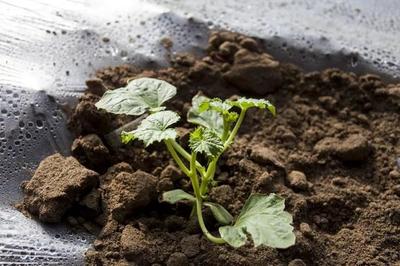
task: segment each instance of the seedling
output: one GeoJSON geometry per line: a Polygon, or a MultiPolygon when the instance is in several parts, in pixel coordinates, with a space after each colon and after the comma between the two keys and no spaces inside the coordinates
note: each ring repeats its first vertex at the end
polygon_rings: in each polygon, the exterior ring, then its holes
{"type": "Polygon", "coordinates": [[[191,182],[193,190],[193,194],[177,189],[163,193],[162,200],[174,204],[179,201],[187,201],[193,204],[193,209],[204,235],[211,241],[218,244],[227,243],[234,247],[240,247],[246,243],[249,234],[256,246],[263,245],[278,248],[286,248],[296,243],[292,225],[292,216],[284,210],[284,199],[274,194],[267,195],[253,194],[247,199],[241,212],[235,221],[229,212],[222,206],[207,200],[210,187],[213,183],[218,161],[222,153],[227,150],[234,140],[249,108],[267,109],[275,116],[275,108],[268,100],[241,98],[233,100],[210,99],[204,96],[196,95],[192,100],[192,105],[187,115],[187,121],[197,126],[190,134],[189,145],[191,152],[186,151],[176,140],[177,136],[176,128],[170,127],[181,119],[174,111],[167,110],[163,104],[176,95],[176,87],[164,81],[150,78],[141,78],[130,81],[127,86],[106,92],[96,105],[99,108],[115,114],[137,115],[149,114],[134,131],[122,132],[121,139],[123,143],[128,143],[134,140],[141,140],[146,147],[155,142],[163,142],[176,163],[191,182]],[[209,207],[215,218],[221,225],[219,229],[219,237],[215,236],[208,231],[203,219],[203,207],[209,207]],[[202,164],[198,158],[199,153],[207,158],[207,164],[202,164]],[[236,113],[233,108],[241,111],[236,113]]]}

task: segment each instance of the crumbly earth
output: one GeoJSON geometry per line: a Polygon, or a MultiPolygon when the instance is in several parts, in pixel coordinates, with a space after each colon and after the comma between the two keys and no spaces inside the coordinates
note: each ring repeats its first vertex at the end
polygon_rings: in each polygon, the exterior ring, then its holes
{"type": "MultiPolygon", "coordinates": [[[[396,162],[400,152],[400,85],[386,85],[375,75],[358,76],[332,68],[321,72],[304,73],[295,66],[278,62],[264,51],[260,41],[234,33],[218,32],[210,36],[208,48],[203,58],[196,58],[190,54],[176,55],[171,60],[171,67],[158,70],[144,70],[128,65],[104,69],[97,72],[97,77],[87,82],[88,92],[82,97],[71,118],[70,125],[77,138],[73,148],[74,154],[82,164],[100,174],[86,196],[69,204],[64,216],[72,224],[82,224],[88,230],[95,233],[99,230],[92,249],[86,252],[86,265],[167,265],[172,266],[197,265],[400,265],[400,169],[396,162]],[[190,191],[190,183],[175,166],[162,145],[155,145],[145,150],[140,143],[114,146],[107,134],[135,118],[108,114],[95,108],[94,104],[106,90],[124,86],[129,78],[154,77],[168,81],[178,87],[178,95],[168,105],[183,117],[190,106],[191,98],[200,91],[208,96],[226,98],[240,95],[267,98],[276,105],[278,111],[275,119],[265,111],[253,110],[249,112],[235,143],[221,158],[216,175],[217,182],[210,194],[210,198],[226,207],[232,214],[238,214],[246,198],[253,192],[266,193],[275,192],[286,198],[287,209],[293,216],[297,239],[295,245],[285,250],[278,250],[265,247],[255,248],[250,244],[237,249],[224,245],[214,245],[203,237],[196,221],[188,218],[192,208],[182,202],[174,206],[157,201],[163,191],[180,188],[190,191]]],[[[187,136],[192,126],[183,120],[178,124],[182,146],[187,144],[187,136]]],[[[205,210],[206,221],[210,229],[216,233],[218,226],[210,214],[205,210]]],[[[53,190],[51,185],[46,191],[32,181],[32,190],[50,194],[53,190]]],[[[35,175],[52,175],[56,168],[45,168],[50,173],[42,173],[43,167],[35,175]]],[[[75,195],[75,190],[64,190],[69,195],[75,195]]],[[[39,198],[44,196],[30,191],[39,198]]],[[[77,183],[76,189],[82,191],[77,183]]]]}

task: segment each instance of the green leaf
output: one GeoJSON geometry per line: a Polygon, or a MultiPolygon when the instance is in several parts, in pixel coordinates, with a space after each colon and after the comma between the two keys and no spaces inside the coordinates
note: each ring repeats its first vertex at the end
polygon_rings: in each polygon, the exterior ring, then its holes
{"type": "Polygon", "coordinates": [[[210,157],[215,157],[223,151],[224,147],[223,143],[219,135],[213,130],[203,127],[199,127],[190,134],[189,145],[193,152],[200,153],[204,153],[210,157]]]}
{"type": "Polygon", "coordinates": [[[135,137],[133,133],[131,132],[122,131],[121,134],[121,141],[123,144],[127,144],[135,139],[135,137]]]}
{"type": "Polygon", "coordinates": [[[271,194],[267,196],[259,194],[252,194],[246,202],[237,220],[233,226],[224,226],[219,228],[220,235],[227,243],[234,247],[239,247],[245,244],[247,239],[247,234],[250,234],[253,240],[255,246],[263,245],[275,248],[287,248],[295,244],[295,236],[291,225],[292,221],[292,216],[284,210],[284,199],[274,194],[271,194]]]}
{"type": "Polygon", "coordinates": [[[176,87],[165,81],[151,78],[139,78],[129,82],[128,86],[105,92],[101,99],[96,104],[96,108],[103,109],[111,113],[133,115],[141,115],[147,111],[156,112],[166,109],[162,105],[162,104],[176,95],[176,87]]]}
{"type": "Polygon", "coordinates": [[[191,123],[205,127],[214,130],[221,136],[223,132],[223,117],[218,112],[214,110],[210,110],[201,112],[200,109],[200,104],[210,99],[206,97],[199,95],[195,95],[192,100],[192,106],[189,110],[187,114],[187,121],[191,123]]]}
{"type": "Polygon", "coordinates": [[[243,98],[239,98],[238,100],[234,101],[229,101],[229,103],[231,106],[235,106],[240,108],[246,110],[250,108],[257,107],[255,108],[265,109],[267,108],[274,116],[276,115],[276,111],[275,106],[271,104],[268,100],[263,99],[243,98]]]}
{"type": "Polygon", "coordinates": [[[218,222],[224,225],[227,225],[232,223],[233,222],[233,218],[231,214],[222,206],[220,204],[208,202],[204,202],[204,205],[210,208],[210,209],[213,214],[213,215],[218,222]]]}
{"type": "Polygon", "coordinates": [[[229,112],[232,107],[229,100],[223,102],[222,100],[218,98],[213,98],[215,99],[209,99],[204,101],[200,104],[199,109],[200,112],[204,112],[210,110],[215,111],[222,115],[223,119],[229,123],[236,121],[239,115],[235,112],[229,112]]]}
{"type": "Polygon", "coordinates": [[[232,105],[222,101],[222,100],[218,98],[213,98],[215,99],[209,99],[205,101],[202,102],[199,107],[200,112],[203,112],[209,110],[214,110],[222,114],[228,114],[230,109],[232,108],[232,105]]]}
{"type": "Polygon", "coordinates": [[[195,197],[188,193],[180,189],[176,189],[174,190],[168,191],[163,193],[162,196],[162,201],[168,202],[169,203],[174,204],[179,201],[186,200],[193,202],[196,200],[195,197]]]}
{"type": "Polygon", "coordinates": [[[128,132],[123,132],[121,135],[122,141],[129,141],[133,139],[138,139],[144,142],[146,147],[156,141],[159,142],[166,139],[175,139],[177,135],[176,130],[168,127],[177,122],[180,118],[178,114],[172,111],[163,111],[156,113],[152,114],[145,118],[138,127],[138,128],[132,131],[128,132]]]}

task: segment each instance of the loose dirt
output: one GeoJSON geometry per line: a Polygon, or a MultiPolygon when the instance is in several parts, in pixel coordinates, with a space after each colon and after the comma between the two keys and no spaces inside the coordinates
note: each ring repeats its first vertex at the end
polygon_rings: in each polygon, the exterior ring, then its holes
{"type": "MultiPolygon", "coordinates": [[[[59,222],[61,218],[76,226],[81,226],[98,236],[92,247],[86,254],[86,265],[291,265],[400,265],[400,170],[396,164],[400,151],[400,85],[386,85],[375,75],[358,76],[332,68],[321,72],[304,73],[295,66],[277,61],[264,51],[262,44],[257,40],[233,33],[221,32],[210,35],[208,50],[201,59],[188,54],[175,55],[171,60],[171,67],[157,70],[145,70],[126,65],[97,71],[96,78],[87,82],[88,90],[80,100],[69,123],[77,138],[72,148],[73,158],[54,155],[44,160],[31,180],[22,185],[26,197],[19,207],[46,222],[59,222]],[[185,204],[170,205],[158,202],[161,192],[175,188],[190,190],[190,183],[175,166],[162,145],[156,145],[144,150],[140,143],[116,146],[109,142],[108,134],[135,118],[108,114],[96,109],[94,104],[106,89],[114,89],[125,85],[128,80],[140,77],[154,77],[168,81],[178,88],[178,95],[169,103],[169,107],[184,116],[190,106],[191,98],[200,91],[208,96],[226,98],[242,95],[267,98],[275,104],[278,110],[276,118],[263,111],[254,110],[250,111],[234,145],[228,150],[219,163],[216,177],[217,183],[209,195],[236,216],[250,192],[270,193],[275,192],[286,198],[287,210],[293,214],[297,239],[296,245],[285,250],[275,250],[267,247],[255,248],[250,244],[238,249],[223,245],[212,244],[203,237],[196,221],[188,218],[192,207],[185,204]]],[[[192,126],[183,120],[179,125],[181,145],[187,145],[187,135],[192,126]]],[[[205,211],[207,225],[215,232],[217,225],[211,215],[205,211]]]]}

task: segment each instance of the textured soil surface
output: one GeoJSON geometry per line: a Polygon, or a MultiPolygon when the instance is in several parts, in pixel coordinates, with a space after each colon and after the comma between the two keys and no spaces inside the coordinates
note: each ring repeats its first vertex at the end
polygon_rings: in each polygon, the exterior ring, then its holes
{"type": "MultiPolygon", "coordinates": [[[[259,41],[236,34],[223,32],[211,34],[208,50],[203,58],[195,58],[190,55],[171,55],[171,68],[156,70],[144,70],[131,66],[120,66],[99,71],[96,78],[87,82],[88,90],[81,99],[70,120],[70,127],[77,137],[71,149],[74,158],[54,155],[44,160],[31,180],[22,186],[26,195],[19,207],[46,222],[65,220],[75,227],[83,228],[97,235],[93,248],[86,252],[87,265],[167,265],[171,266],[202,265],[400,265],[400,93],[400,85],[386,85],[375,75],[358,76],[331,68],[322,72],[304,73],[294,66],[278,62],[265,52],[259,41]],[[114,130],[135,118],[108,114],[95,108],[94,104],[106,90],[124,86],[128,80],[139,77],[156,77],[170,82],[178,88],[178,95],[168,105],[184,118],[192,98],[199,90],[208,96],[225,98],[243,95],[269,99],[277,106],[276,119],[266,112],[255,110],[249,112],[235,143],[220,160],[216,177],[217,183],[210,193],[211,199],[223,205],[233,214],[238,214],[245,200],[251,192],[269,193],[274,192],[286,198],[287,210],[293,215],[296,235],[296,245],[285,250],[276,250],[269,248],[255,248],[250,244],[238,249],[210,243],[202,235],[196,221],[188,219],[191,207],[182,203],[176,206],[158,202],[161,192],[175,188],[191,189],[188,181],[176,167],[162,145],[156,145],[144,150],[140,143],[121,145],[112,138],[114,130]]],[[[190,125],[182,120],[179,125],[180,142],[186,146],[190,125]]],[[[215,231],[218,226],[207,211],[206,218],[209,228],[215,231]]]]}

